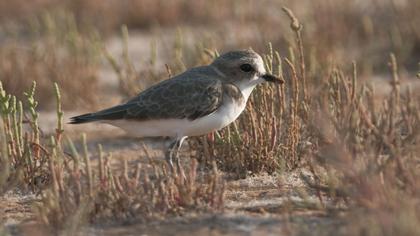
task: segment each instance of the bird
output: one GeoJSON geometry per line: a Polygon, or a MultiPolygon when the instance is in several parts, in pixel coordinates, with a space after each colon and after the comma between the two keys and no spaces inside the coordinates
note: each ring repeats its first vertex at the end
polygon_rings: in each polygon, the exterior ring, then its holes
{"type": "Polygon", "coordinates": [[[281,84],[285,82],[278,77],[266,72],[262,56],[250,49],[227,52],[215,58],[209,65],[194,67],[182,73],[160,82],[146,89],[125,103],[95,112],[81,115],[70,118],[70,124],[79,124],[93,122],[104,122],[125,130],[129,135],[137,137],[168,137],[171,143],[165,153],[165,158],[171,169],[174,170],[173,162],[175,159],[178,170],[180,166],[178,154],[183,143],[187,137],[204,135],[221,129],[236,120],[244,110],[247,102],[254,88],[259,84],[266,82],[281,84]]]}

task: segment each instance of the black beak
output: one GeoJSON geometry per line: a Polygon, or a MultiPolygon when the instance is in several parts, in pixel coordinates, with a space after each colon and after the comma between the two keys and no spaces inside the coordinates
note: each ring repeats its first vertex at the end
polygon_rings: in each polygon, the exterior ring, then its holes
{"type": "Polygon", "coordinates": [[[262,76],[263,79],[268,82],[279,84],[283,84],[284,82],[283,80],[273,75],[269,74],[266,74],[262,76]]]}

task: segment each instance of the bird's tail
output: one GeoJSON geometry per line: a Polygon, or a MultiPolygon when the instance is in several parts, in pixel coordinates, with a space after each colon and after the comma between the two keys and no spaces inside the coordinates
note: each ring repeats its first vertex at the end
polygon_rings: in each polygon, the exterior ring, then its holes
{"type": "Polygon", "coordinates": [[[69,124],[78,124],[91,122],[105,120],[112,120],[123,119],[126,115],[128,110],[132,104],[124,104],[116,106],[106,109],[97,112],[84,114],[70,118],[70,120],[69,124]]]}
{"type": "Polygon", "coordinates": [[[95,113],[86,113],[88,114],[78,115],[80,116],[71,117],[70,120],[69,124],[79,124],[91,122],[98,121],[99,119],[93,114],[95,113]]]}

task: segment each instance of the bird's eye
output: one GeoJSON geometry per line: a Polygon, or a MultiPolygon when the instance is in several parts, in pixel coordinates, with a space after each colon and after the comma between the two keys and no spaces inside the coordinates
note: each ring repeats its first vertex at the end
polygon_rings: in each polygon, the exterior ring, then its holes
{"type": "Polygon", "coordinates": [[[240,67],[241,70],[245,72],[250,72],[254,70],[254,68],[249,64],[242,64],[240,67]]]}

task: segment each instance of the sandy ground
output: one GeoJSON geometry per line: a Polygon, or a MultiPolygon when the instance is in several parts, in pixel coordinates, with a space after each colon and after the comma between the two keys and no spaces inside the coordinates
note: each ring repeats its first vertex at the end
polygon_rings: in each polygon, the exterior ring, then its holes
{"type": "MultiPolygon", "coordinates": [[[[305,199],[301,198],[297,190],[305,188],[299,177],[299,173],[289,173],[285,175],[272,176],[264,175],[233,181],[229,181],[225,197],[225,209],[221,212],[210,214],[201,214],[191,213],[185,216],[145,223],[136,221],[125,224],[99,224],[83,228],[80,235],[105,235],[109,236],[124,235],[188,235],[192,233],[200,235],[287,235],[291,234],[308,235],[319,235],[332,234],[341,224],[340,220],[333,215],[328,214],[319,207],[319,203],[314,194],[309,192],[309,197],[305,199]]],[[[15,194],[7,194],[2,200],[1,205],[3,209],[2,220],[7,225],[6,230],[13,235],[41,235],[46,234],[30,219],[34,216],[31,207],[32,202],[36,197],[32,195],[15,194]]]]}

